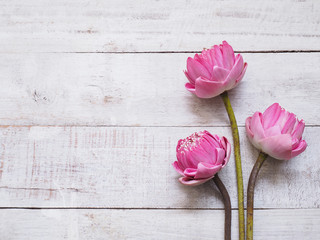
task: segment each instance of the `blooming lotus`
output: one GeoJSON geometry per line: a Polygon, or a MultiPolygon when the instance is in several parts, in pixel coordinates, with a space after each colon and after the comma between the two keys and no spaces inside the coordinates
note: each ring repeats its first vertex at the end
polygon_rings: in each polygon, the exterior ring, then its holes
{"type": "Polygon", "coordinates": [[[239,54],[235,56],[233,49],[225,40],[221,45],[215,45],[210,49],[203,50],[201,54],[195,54],[194,58],[189,57],[187,60],[187,71],[184,72],[189,81],[190,82],[185,84],[186,89],[200,98],[211,98],[219,95],[224,92],[233,88],[241,81],[246,71],[247,63],[244,63],[242,56],[239,54]]]}
{"type": "Polygon", "coordinates": [[[295,114],[291,113],[280,107],[279,103],[273,103],[263,114],[260,112],[255,112],[253,116],[246,119],[246,130],[248,138],[254,146],[263,152],[277,159],[284,160],[288,160],[302,153],[307,147],[305,140],[302,140],[302,135],[304,130],[305,124],[303,120],[298,120],[295,114]]]}
{"type": "Polygon", "coordinates": [[[230,157],[231,146],[226,137],[221,138],[217,135],[212,135],[207,131],[203,131],[194,133],[190,136],[184,139],[179,140],[176,148],[177,160],[173,164],[173,165],[177,172],[183,176],[179,180],[182,184],[189,185],[198,185],[203,183],[213,178],[215,174],[221,170],[227,163],[230,157]]]}

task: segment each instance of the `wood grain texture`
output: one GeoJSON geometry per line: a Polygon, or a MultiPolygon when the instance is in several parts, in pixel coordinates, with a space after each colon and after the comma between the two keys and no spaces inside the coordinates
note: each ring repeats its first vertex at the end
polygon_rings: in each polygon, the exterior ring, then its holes
{"type": "MultiPolygon", "coordinates": [[[[183,138],[203,128],[197,127],[192,128],[178,127],[121,127],[9,127],[0,129],[1,153],[0,196],[0,207],[50,207],[145,208],[205,208],[214,209],[223,207],[220,196],[212,182],[196,187],[189,187],[181,185],[178,181],[179,176],[170,164],[175,160],[175,149],[178,139],[183,138]]],[[[255,201],[255,208],[320,208],[319,184],[320,180],[320,167],[318,163],[320,134],[320,127],[308,127],[304,135],[309,146],[306,152],[289,161],[267,160],[261,171],[256,188],[255,201]]],[[[242,144],[242,151],[244,182],[246,187],[249,174],[258,153],[248,142],[242,126],[240,133],[242,144]]],[[[220,177],[224,182],[230,194],[233,208],[237,208],[235,168],[232,154],[229,164],[221,171],[220,177]]],[[[206,128],[211,132],[231,138],[231,133],[228,127],[206,128]]]]}
{"type": "MultiPolygon", "coordinates": [[[[223,222],[224,212],[221,210],[204,210],[200,211],[192,210],[113,210],[107,209],[67,210],[63,209],[55,210],[17,210],[11,209],[9,210],[2,210],[2,218],[7,220],[0,220],[0,228],[3,239],[10,240],[42,240],[45,235],[47,240],[66,239],[94,239],[99,240],[106,239],[115,240],[122,239],[143,240],[148,239],[153,240],[157,239],[161,240],[166,239],[174,240],[187,239],[209,239],[223,239],[223,222]]],[[[255,230],[254,235],[255,239],[266,240],[264,239],[274,240],[278,239],[285,240],[299,239],[312,240],[320,238],[320,231],[318,227],[320,223],[320,210],[288,210],[255,210],[255,230]]],[[[236,211],[233,211],[233,216],[232,239],[237,239],[237,218],[236,211]]]]}
{"type": "Polygon", "coordinates": [[[121,0],[95,1],[81,0],[65,1],[61,0],[53,1],[47,0],[39,1],[35,0],[29,1],[14,0],[10,1],[0,0],[0,46],[1,52],[94,52],[98,51],[115,52],[176,51],[198,51],[203,48],[226,39],[238,50],[250,51],[265,50],[320,50],[320,4],[318,0],[302,1],[291,0],[279,1],[254,1],[250,0],[242,1],[204,1],[200,3],[196,0],[160,1],[154,0],[150,1],[142,0],[133,1],[121,0]]]}
{"type": "MultiPolygon", "coordinates": [[[[229,122],[222,102],[219,97],[211,99],[199,99],[187,91],[184,86],[187,80],[182,71],[185,67],[187,57],[194,54],[1,54],[0,61],[1,82],[0,97],[0,119],[2,125],[84,125],[95,126],[99,125],[112,126],[228,126],[229,122]]],[[[230,94],[232,104],[234,108],[238,123],[243,126],[246,118],[256,111],[263,111],[274,102],[279,102],[284,108],[297,114],[297,116],[304,119],[307,125],[318,125],[320,121],[320,103],[319,75],[320,69],[320,53],[288,53],[286,54],[242,54],[249,65],[246,75],[238,87],[232,90],[230,94]]]]}
{"type": "MultiPolygon", "coordinates": [[[[175,159],[175,147],[178,140],[196,131],[205,129],[232,139],[228,119],[220,99],[201,100],[188,93],[183,86],[187,78],[182,74],[188,57],[225,39],[238,51],[242,53],[249,66],[243,82],[229,94],[240,126],[244,182],[246,187],[249,174],[258,153],[248,142],[245,136],[244,123],[248,116],[276,102],[306,121],[307,127],[304,136],[308,144],[306,152],[289,161],[279,161],[269,158],[261,170],[255,192],[255,240],[320,239],[320,162],[320,114],[320,0],[223,1],[170,0],[109,0],[105,1],[95,0],[48,0],[10,1],[0,0],[0,220],[0,240],[77,239],[133,239],[223,239],[223,205],[219,194],[212,182],[196,187],[185,187],[178,182],[179,176],[170,165],[175,159]],[[288,51],[295,53],[278,53],[288,51]]],[[[231,196],[233,211],[232,238],[236,240],[238,232],[235,168],[232,154],[230,163],[219,173],[231,196]]]]}

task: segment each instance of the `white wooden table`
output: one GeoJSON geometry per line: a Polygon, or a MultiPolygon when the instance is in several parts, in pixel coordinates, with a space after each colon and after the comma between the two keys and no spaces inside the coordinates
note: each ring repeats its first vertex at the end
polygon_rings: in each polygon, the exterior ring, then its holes
{"type": "MultiPolygon", "coordinates": [[[[0,239],[30,239],[34,240],[53,239],[222,239],[224,214],[220,196],[211,182],[198,187],[185,187],[178,183],[178,175],[170,165],[175,159],[175,148],[178,138],[184,138],[195,131],[205,129],[232,139],[228,121],[221,99],[199,100],[184,89],[185,77],[182,71],[185,67],[187,57],[225,39],[238,51],[242,53],[249,66],[242,83],[229,93],[240,127],[245,189],[253,163],[258,153],[245,138],[244,123],[247,116],[276,102],[305,120],[307,126],[304,135],[309,147],[303,154],[287,162],[269,159],[263,167],[255,190],[255,239],[320,239],[320,114],[320,2],[316,0],[256,1],[213,1],[179,0],[175,1],[137,0],[133,1],[115,0],[98,1],[82,0],[9,0],[0,0],[0,140],[0,239]]],[[[233,210],[232,237],[236,240],[238,235],[236,182],[233,155],[229,164],[220,174],[231,194],[233,210]]]]}

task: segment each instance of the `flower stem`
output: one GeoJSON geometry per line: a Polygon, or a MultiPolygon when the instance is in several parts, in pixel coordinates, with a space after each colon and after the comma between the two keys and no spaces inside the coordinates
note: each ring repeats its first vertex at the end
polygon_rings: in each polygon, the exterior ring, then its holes
{"type": "Polygon", "coordinates": [[[254,197],[254,190],[256,179],[261,167],[263,164],[268,155],[262,152],[261,151],[254,166],[251,172],[248,184],[247,195],[247,240],[252,240],[253,238],[253,217],[254,197]]]}
{"type": "Polygon", "coordinates": [[[218,188],[223,198],[223,200],[225,208],[225,228],[224,239],[227,240],[231,240],[231,204],[229,195],[225,186],[219,177],[216,173],[213,179],[214,182],[218,188]]]}
{"type": "Polygon", "coordinates": [[[228,114],[231,126],[233,138],[234,147],[234,151],[236,167],[237,183],[238,197],[239,219],[239,240],[244,240],[245,238],[245,229],[244,208],[244,195],[243,184],[242,169],[241,165],[240,144],[238,128],[235,116],[228,96],[228,92],[226,90],[225,92],[221,94],[222,99],[224,103],[226,110],[228,114]]]}

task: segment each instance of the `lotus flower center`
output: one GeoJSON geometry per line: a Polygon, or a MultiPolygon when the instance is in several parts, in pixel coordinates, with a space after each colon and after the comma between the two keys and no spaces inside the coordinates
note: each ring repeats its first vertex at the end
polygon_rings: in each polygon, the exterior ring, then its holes
{"type": "Polygon", "coordinates": [[[194,133],[190,136],[182,140],[178,149],[178,150],[182,152],[185,151],[190,151],[192,150],[200,144],[202,140],[202,136],[205,135],[203,132],[197,132],[195,133],[194,133]]]}

